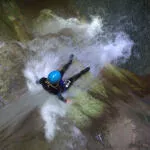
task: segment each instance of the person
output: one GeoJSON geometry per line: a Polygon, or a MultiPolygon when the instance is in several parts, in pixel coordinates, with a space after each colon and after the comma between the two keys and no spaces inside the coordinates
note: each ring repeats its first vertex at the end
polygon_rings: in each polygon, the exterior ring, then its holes
{"type": "Polygon", "coordinates": [[[49,92],[50,93],[57,95],[59,99],[60,100],[66,103],[69,103],[70,101],[71,100],[65,99],[62,95],[62,93],[69,89],[71,86],[77,79],[90,70],[90,67],[86,67],[86,68],[82,70],[78,73],[74,75],[68,79],[63,80],[63,78],[62,80],[64,74],[69,67],[72,63],[74,55],[72,54],[71,54],[69,59],[68,63],[67,63],[63,66],[61,70],[55,70],[49,73],[48,78],[43,77],[39,80],[35,82],[38,84],[41,84],[45,90],[49,92]]]}

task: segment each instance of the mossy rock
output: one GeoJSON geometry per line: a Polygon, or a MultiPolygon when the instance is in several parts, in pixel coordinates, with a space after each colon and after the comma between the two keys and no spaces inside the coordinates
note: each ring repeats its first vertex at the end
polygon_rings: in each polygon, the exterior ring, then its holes
{"type": "Polygon", "coordinates": [[[103,113],[105,104],[101,101],[98,99],[96,99],[89,94],[87,93],[89,92],[83,92],[82,90],[78,90],[77,92],[76,90],[76,95],[74,99],[73,98],[73,103],[68,111],[67,117],[68,116],[78,127],[83,128],[85,128],[90,126],[92,122],[92,119],[98,118],[103,113]]]}
{"type": "Polygon", "coordinates": [[[1,20],[7,27],[9,29],[13,32],[14,36],[16,39],[22,41],[20,42],[25,42],[29,40],[30,38],[31,40],[31,37],[28,32],[27,30],[27,26],[26,25],[25,20],[19,8],[14,0],[6,1],[3,0],[1,3],[0,10],[0,18],[1,20]]]}

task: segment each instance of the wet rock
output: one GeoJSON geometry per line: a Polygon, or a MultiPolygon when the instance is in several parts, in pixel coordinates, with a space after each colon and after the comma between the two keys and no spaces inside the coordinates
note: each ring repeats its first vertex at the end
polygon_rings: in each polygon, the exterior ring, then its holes
{"type": "Polygon", "coordinates": [[[1,147],[0,145],[1,150],[6,150],[4,149],[11,150],[18,150],[22,149],[27,150],[39,150],[43,149],[45,150],[49,150],[49,145],[45,139],[43,130],[43,126],[44,124],[40,116],[39,111],[38,109],[35,109],[30,112],[25,117],[21,119],[22,121],[18,124],[12,127],[9,127],[1,131],[0,142],[1,140],[1,147]]]}
{"type": "Polygon", "coordinates": [[[0,59],[0,65],[1,63],[0,70],[0,77],[1,75],[0,84],[0,94],[3,98],[6,97],[8,98],[9,94],[10,94],[16,91],[17,90],[19,90],[24,87],[24,78],[22,72],[22,71],[24,64],[26,56],[25,55],[25,51],[21,49],[21,48],[16,45],[12,43],[7,43],[6,45],[1,48],[0,49],[0,54],[1,52],[0,59]]]}
{"type": "Polygon", "coordinates": [[[3,1],[5,0],[1,1],[1,5],[0,10],[1,14],[0,15],[0,20],[6,25],[8,29],[12,30],[14,35],[16,35],[13,37],[18,39],[16,40],[19,40],[23,42],[24,42],[30,39],[30,37],[27,30],[25,26],[26,26],[25,23],[24,18],[20,11],[20,10],[15,1],[3,1]]]}

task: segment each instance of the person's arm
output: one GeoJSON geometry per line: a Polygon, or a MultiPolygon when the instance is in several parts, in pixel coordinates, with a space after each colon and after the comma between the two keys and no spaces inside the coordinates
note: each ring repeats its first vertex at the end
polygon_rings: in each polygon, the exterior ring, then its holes
{"type": "Polygon", "coordinates": [[[36,80],[36,84],[39,84],[43,83],[46,79],[47,78],[43,77],[41,78],[36,80]]]}
{"type": "Polygon", "coordinates": [[[57,94],[57,95],[59,99],[60,100],[66,103],[66,99],[64,98],[60,92],[57,94]]]}
{"type": "Polygon", "coordinates": [[[60,92],[57,94],[57,95],[60,100],[66,103],[68,103],[72,100],[65,99],[60,92]]]}

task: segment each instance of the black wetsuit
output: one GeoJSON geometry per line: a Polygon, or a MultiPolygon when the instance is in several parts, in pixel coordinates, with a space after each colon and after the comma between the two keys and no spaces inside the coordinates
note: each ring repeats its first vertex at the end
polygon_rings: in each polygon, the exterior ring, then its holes
{"type": "MultiPolygon", "coordinates": [[[[39,83],[42,84],[43,88],[50,93],[52,93],[58,96],[58,97],[61,101],[66,102],[66,99],[60,94],[62,93],[68,89],[70,88],[70,87],[73,83],[75,81],[82,75],[90,70],[90,68],[88,67],[86,68],[77,74],[73,76],[66,80],[63,80],[61,79],[59,83],[55,85],[50,83],[47,78],[44,77],[39,80],[39,83]]],[[[69,67],[72,62],[72,59],[70,59],[67,64],[64,65],[62,69],[63,70],[60,70],[61,75],[63,78],[63,76],[65,72],[69,67]]]]}
{"type": "Polygon", "coordinates": [[[64,101],[65,102],[66,101],[62,95],[60,94],[65,91],[65,88],[59,85],[61,84],[59,83],[55,85],[51,84],[50,83],[47,79],[48,78],[42,77],[44,78],[41,78],[39,82],[41,83],[44,89],[50,93],[52,93],[58,96],[60,100],[64,101]]]}

